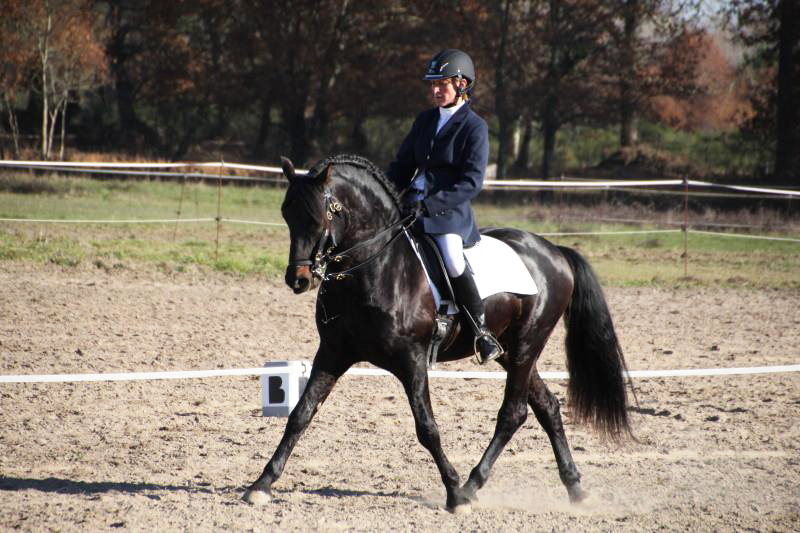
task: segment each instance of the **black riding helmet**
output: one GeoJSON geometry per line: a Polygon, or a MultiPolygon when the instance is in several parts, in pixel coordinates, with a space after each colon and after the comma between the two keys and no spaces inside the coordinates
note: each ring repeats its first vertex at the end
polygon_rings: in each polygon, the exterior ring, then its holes
{"type": "Polygon", "coordinates": [[[460,77],[467,79],[468,83],[467,87],[458,91],[460,95],[464,92],[471,93],[475,83],[475,72],[473,63],[469,55],[460,50],[454,49],[447,49],[437,53],[430,61],[424,79],[427,80],[433,80],[460,77]]]}

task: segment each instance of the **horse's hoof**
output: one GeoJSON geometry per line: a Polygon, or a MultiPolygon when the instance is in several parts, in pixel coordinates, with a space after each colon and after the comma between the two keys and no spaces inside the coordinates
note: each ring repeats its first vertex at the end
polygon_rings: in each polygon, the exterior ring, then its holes
{"type": "Polygon", "coordinates": [[[568,491],[570,503],[575,504],[580,504],[588,497],[588,493],[581,488],[580,483],[577,483],[572,486],[568,487],[568,491]]]}
{"type": "Polygon", "coordinates": [[[470,503],[468,503],[457,505],[449,510],[456,515],[466,515],[471,514],[472,510],[472,506],[470,503]]]}
{"type": "Polygon", "coordinates": [[[269,504],[271,500],[270,494],[264,491],[258,490],[250,490],[248,489],[243,496],[243,500],[248,503],[257,506],[263,506],[269,504]]]}

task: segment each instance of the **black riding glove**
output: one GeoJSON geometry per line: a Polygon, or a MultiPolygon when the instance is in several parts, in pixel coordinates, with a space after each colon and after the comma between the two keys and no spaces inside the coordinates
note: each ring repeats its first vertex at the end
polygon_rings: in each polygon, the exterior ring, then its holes
{"type": "Polygon", "coordinates": [[[421,218],[426,215],[427,211],[424,203],[420,200],[416,200],[408,202],[404,202],[402,208],[402,214],[403,218],[411,216],[415,218],[421,218]]]}

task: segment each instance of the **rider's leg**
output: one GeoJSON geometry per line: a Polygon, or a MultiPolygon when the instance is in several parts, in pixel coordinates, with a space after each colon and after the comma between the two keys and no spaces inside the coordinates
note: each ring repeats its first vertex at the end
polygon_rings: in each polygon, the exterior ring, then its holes
{"type": "Polygon", "coordinates": [[[432,235],[441,252],[449,276],[451,281],[457,302],[466,316],[467,320],[477,339],[477,347],[480,354],[481,363],[488,362],[502,355],[503,351],[486,326],[484,305],[476,287],[471,271],[467,267],[463,252],[463,243],[460,236],[456,234],[445,234],[441,235],[432,235]]]}
{"type": "Polygon", "coordinates": [[[436,234],[431,235],[440,250],[448,275],[451,279],[459,276],[466,270],[466,263],[463,251],[463,242],[460,235],[456,234],[436,234]]]}

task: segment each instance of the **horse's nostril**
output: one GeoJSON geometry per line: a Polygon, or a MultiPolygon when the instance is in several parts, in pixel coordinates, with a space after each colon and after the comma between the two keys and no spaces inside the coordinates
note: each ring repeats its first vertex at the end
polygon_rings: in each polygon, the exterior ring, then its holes
{"type": "Polygon", "coordinates": [[[300,278],[295,280],[294,287],[295,291],[300,292],[302,292],[308,289],[311,281],[305,278],[300,278]]]}

